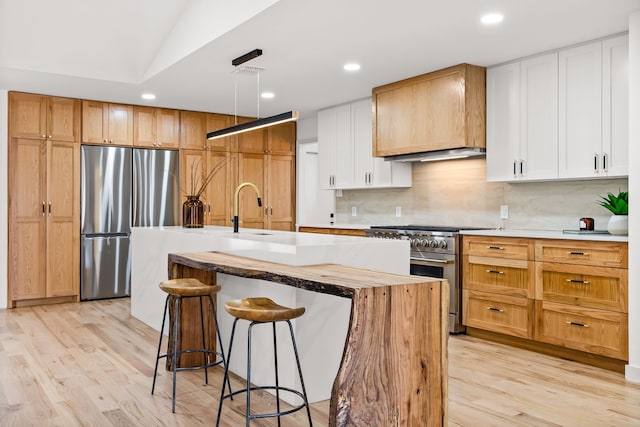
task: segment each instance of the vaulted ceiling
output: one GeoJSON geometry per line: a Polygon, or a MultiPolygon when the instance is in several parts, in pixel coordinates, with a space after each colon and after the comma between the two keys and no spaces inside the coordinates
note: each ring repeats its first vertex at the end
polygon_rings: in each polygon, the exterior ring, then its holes
{"type": "Polygon", "coordinates": [[[265,116],[292,109],[308,115],[321,108],[369,96],[372,87],[464,62],[486,66],[627,30],[629,13],[640,9],[640,0],[458,0],[454,1],[412,0],[381,1],[361,0],[108,0],[0,0],[0,88],[82,98],[254,116],[265,116]],[[263,55],[246,64],[264,69],[259,76],[233,73],[232,59],[257,48],[263,49],[263,55]],[[506,15],[503,23],[489,27],[479,24],[481,14],[498,11],[506,15]],[[349,61],[359,62],[363,68],[358,73],[346,73],[341,66],[349,61]],[[257,101],[258,87],[276,93],[274,99],[257,101]],[[154,92],[158,99],[148,102],[139,97],[145,92],[154,92]]]}

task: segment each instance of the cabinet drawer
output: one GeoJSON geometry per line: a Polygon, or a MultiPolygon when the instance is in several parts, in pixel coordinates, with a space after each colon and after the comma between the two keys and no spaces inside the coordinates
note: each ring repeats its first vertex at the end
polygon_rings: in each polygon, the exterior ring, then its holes
{"type": "Polygon", "coordinates": [[[470,256],[465,257],[463,276],[464,283],[463,286],[466,289],[499,293],[505,295],[533,298],[534,292],[534,261],[470,256]]]}
{"type": "Polygon", "coordinates": [[[532,301],[525,298],[506,296],[477,291],[463,290],[463,323],[468,326],[475,327],[487,330],[519,337],[524,338],[532,338],[532,316],[533,312],[532,301]]]}
{"type": "Polygon", "coordinates": [[[463,254],[468,255],[529,260],[533,260],[534,250],[533,241],[528,239],[512,238],[499,238],[484,236],[463,236],[463,254]]]}
{"type": "Polygon", "coordinates": [[[608,267],[627,268],[628,262],[628,246],[626,243],[608,242],[595,242],[568,240],[559,240],[555,241],[537,240],[535,247],[535,257],[537,261],[564,263],[608,267]]]}
{"type": "Polygon", "coordinates": [[[627,294],[628,270],[624,269],[572,265],[568,264],[548,263],[536,263],[536,270],[537,280],[536,299],[570,304],[578,306],[610,310],[620,312],[627,312],[627,294]]]}
{"type": "Polygon", "coordinates": [[[623,360],[628,360],[627,351],[628,318],[626,314],[602,310],[585,308],[548,302],[538,301],[536,305],[536,322],[535,339],[544,342],[623,360]]]}

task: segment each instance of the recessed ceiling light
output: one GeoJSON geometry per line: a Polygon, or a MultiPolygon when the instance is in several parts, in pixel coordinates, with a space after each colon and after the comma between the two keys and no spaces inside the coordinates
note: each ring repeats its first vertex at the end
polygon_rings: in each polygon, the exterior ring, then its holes
{"type": "Polygon", "coordinates": [[[275,97],[274,93],[270,92],[263,92],[261,95],[262,98],[267,99],[271,99],[275,97]]]}
{"type": "Polygon", "coordinates": [[[483,15],[481,18],[481,22],[486,25],[490,25],[499,23],[503,21],[504,17],[502,14],[498,13],[491,13],[489,14],[483,15]]]}
{"type": "Polygon", "coordinates": [[[156,95],[155,95],[151,93],[144,93],[143,95],[142,93],[142,98],[146,100],[152,100],[156,99],[156,95]]]}
{"type": "Polygon", "coordinates": [[[344,65],[343,68],[346,71],[357,71],[361,69],[360,64],[354,63],[348,63],[344,65]]]}

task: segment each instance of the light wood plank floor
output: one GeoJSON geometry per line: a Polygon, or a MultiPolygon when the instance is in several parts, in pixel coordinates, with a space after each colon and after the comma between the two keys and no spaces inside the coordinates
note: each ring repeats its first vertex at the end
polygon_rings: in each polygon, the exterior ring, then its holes
{"type": "MultiPolygon", "coordinates": [[[[210,426],[214,424],[222,372],[217,367],[206,386],[203,371],[179,372],[176,414],[171,414],[171,375],[164,371],[159,375],[155,396],[150,392],[158,335],[155,331],[130,316],[128,299],[111,300],[16,309],[0,311],[0,426],[210,426]]],[[[626,382],[623,375],[526,351],[463,336],[451,336],[449,343],[449,426],[640,426],[640,385],[626,382]]],[[[241,398],[225,404],[224,426],[244,425],[241,398]]],[[[314,426],[327,426],[328,402],[313,404],[314,426]]],[[[283,426],[306,425],[304,412],[283,418],[283,426]]],[[[252,399],[260,410],[270,410],[271,398],[265,396],[252,399]]],[[[277,425],[274,420],[256,420],[251,426],[277,425]]],[[[234,388],[242,384],[235,380],[234,388]]]]}

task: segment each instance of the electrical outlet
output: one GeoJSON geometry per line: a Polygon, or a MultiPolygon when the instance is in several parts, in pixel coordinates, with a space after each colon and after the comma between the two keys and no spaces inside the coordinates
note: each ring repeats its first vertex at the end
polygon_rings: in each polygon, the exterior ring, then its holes
{"type": "Polygon", "coordinates": [[[500,218],[503,219],[508,219],[508,205],[501,205],[500,210],[500,218]]]}
{"type": "Polygon", "coordinates": [[[357,216],[357,209],[354,205],[354,207],[352,207],[352,215],[353,217],[357,216]]]}
{"type": "Polygon", "coordinates": [[[396,206],[395,215],[397,217],[401,217],[402,213],[401,215],[401,208],[399,205],[397,208],[396,206]]]}

